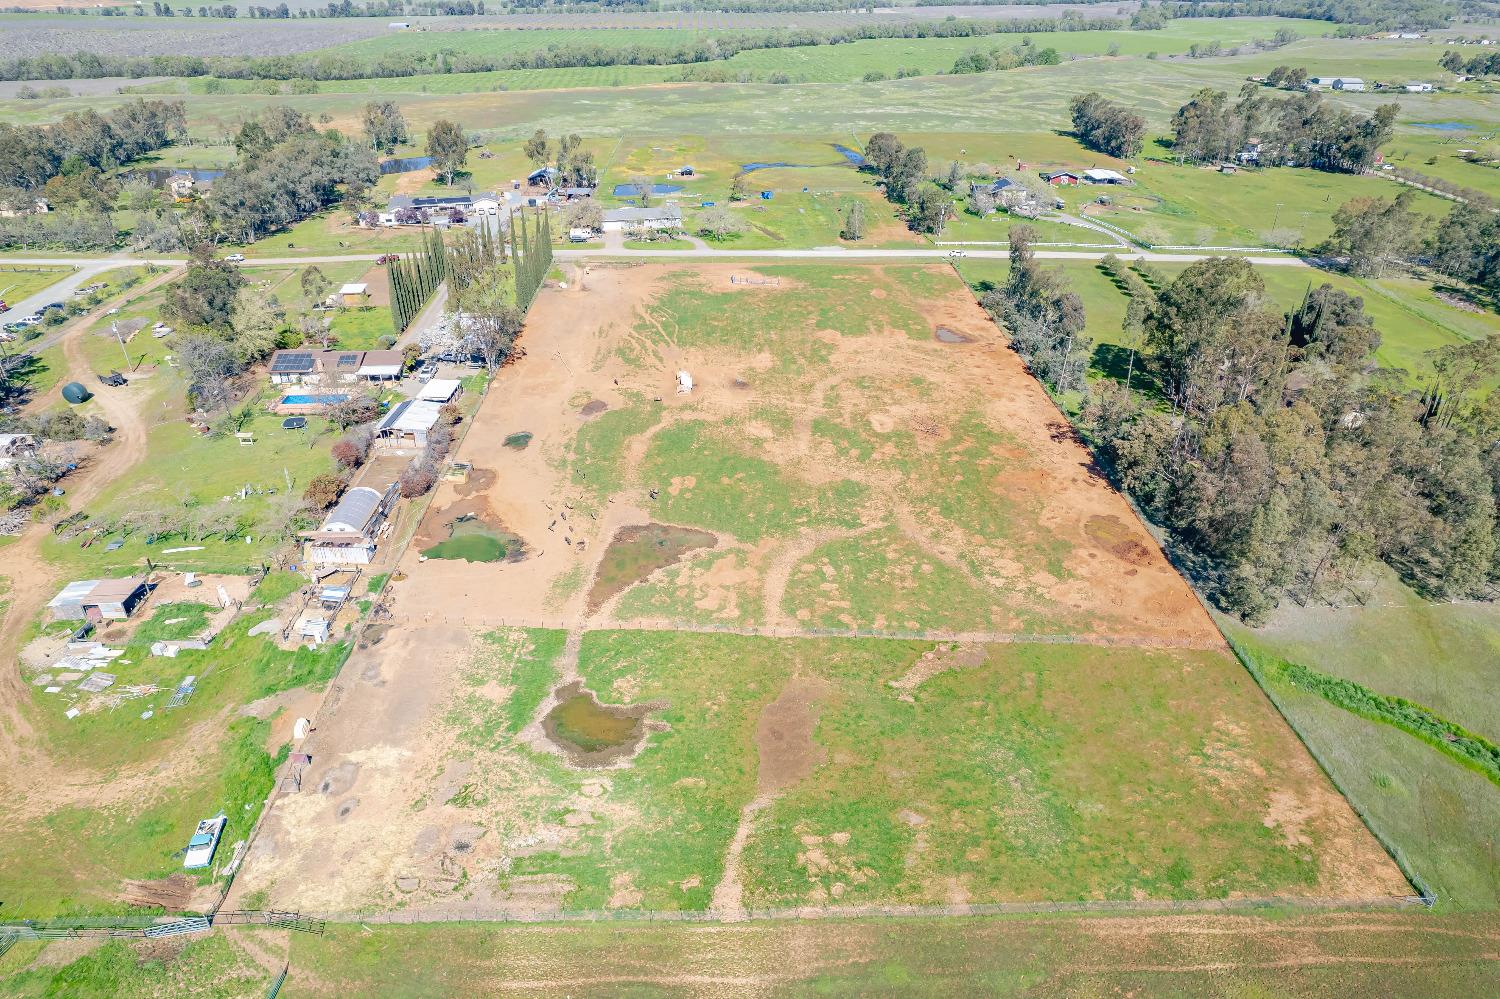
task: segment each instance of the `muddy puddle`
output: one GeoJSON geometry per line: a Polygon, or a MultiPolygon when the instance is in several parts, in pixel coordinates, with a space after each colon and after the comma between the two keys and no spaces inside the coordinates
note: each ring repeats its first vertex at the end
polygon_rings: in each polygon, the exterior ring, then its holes
{"type": "Polygon", "coordinates": [[[937,326],[933,335],[937,341],[947,344],[965,344],[973,342],[972,338],[964,334],[945,326],[937,326]]]}
{"type": "Polygon", "coordinates": [[[600,703],[592,692],[585,689],[581,682],[574,682],[556,690],[558,704],[543,718],[542,727],[547,738],[565,752],[570,762],[580,766],[601,766],[632,755],[638,750],[648,731],[645,715],[664,706],[657,703],[625,706],[600,703]]]}
{"type": "Polygon", "coordinates": [[[588,418],[599,415],[608,410],[609,406],[605,401],[597,399],[593,399],[580,408],[580,413],[583,417],[588,418]]]}
{"type": "Polygon", "coordinates": [[[464,515],[449,523],[449,537],[422,551],[425,557],[439,559],[459,559],[471,562],[521,561],[525,556],[525,545],[520,537],[488,524],[472,515],[464,515]]]}
{"type": "Polygon", "coordinates": [[[614,536],[600,561],[588,600],[590,612],[596,611],[612,597],[659,569],[672,565],[691,552],[714,547],[717,538],[711,533],[695,529],[652,523],[621,528],[614,536]]]}

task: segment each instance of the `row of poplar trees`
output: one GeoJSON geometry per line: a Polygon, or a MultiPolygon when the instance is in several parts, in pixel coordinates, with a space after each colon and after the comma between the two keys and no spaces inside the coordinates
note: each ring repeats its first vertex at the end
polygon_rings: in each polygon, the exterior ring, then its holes
{"type": "Polygon", "coordinates": [[[525,214],[512,217],[511,231],[515,271],[516,304],[523,314],[528,310],[552,265],[553,259],[552,237],[547,212],[543,211],[536,214],[529,224],[525,214]]]}
{"type": "Polygon", "coordinates": [[[424,236],[422,250],[390,263],[388,269],[394,332],[399,336],[419,314],[436,288],[445,279],[447,262],[441,230],[432,227],[424,236]]]}

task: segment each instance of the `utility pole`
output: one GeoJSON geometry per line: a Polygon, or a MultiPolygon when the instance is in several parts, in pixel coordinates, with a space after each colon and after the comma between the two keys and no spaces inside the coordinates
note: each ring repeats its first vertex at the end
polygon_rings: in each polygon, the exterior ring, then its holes
{"type": "Polygon", "coordinates": [[[117,319],[111,323],[113,332],[121,348],[125,368],[129,369],[131,365],[129,355],[122,335],[120,332],[117,319]]]}

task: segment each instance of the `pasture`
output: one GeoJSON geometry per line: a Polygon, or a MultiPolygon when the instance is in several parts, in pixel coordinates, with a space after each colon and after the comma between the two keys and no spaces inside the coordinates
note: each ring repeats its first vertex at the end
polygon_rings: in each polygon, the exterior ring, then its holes
{"type": "MultiPolygon", "coordinates": [[[[1373,825],[1401,847],[1417,874],[1425,880],[1445,906],[1467,909],[1493,908],[1500,899],[1500,867],[1496,867],[1494,832],[1500,822],[1495,784],[1408,733],[1352,714],[1314,694],[1281,682],[1273,685],[1283,710],[1321,756],[1352,802],[1369,816],[1373,825]]],[[[1379,575],[1364,602],[1340,607],[1283,607],[1263,627],[1252,629],[1226,619],[1221,625],[1252,655],[1268,661],[1282,659],[1361,684],[1380,694],[1403,697],[1492,740],[1500,733],[1500,714],[1486,693],[1500,626],[1494,606],[1474,603],[1436,604],[1425,601],[1387,574],[1379,575]]]]}
{"type": "Polygon", "coordinates": [[[567,268],[568,288],[544,294],[528,325],[528,357],[501,372],[457,458],[475,463],[467,482],[441,484],[417,536],[420,548],[469,524],[518,539],[517,554],[497,563],[408,556],[382,593],[394,613],[350,663],[357,681],[326,728],[310,788],[274,807],[234,891],[282,905],[350,913],[393,908],[530,913],[606,909],[739,913],[769,908],[1091,899],[1187,899],[1274,895],[1383,897],[1409,890],[1227,651],[1201,608],[949,269],[937,266],[655,266],[567,268]],[[671,391],[676,371],[692,372],[692,393],[671,391]],[[525,432],[519,451],[497,443],[525,432]]]}

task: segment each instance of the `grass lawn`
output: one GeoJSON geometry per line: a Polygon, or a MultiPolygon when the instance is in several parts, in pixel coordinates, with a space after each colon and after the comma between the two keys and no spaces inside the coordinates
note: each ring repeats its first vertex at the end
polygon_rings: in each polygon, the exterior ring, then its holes
{"type": "Polygon", "coordinates": [[[1457,999],[1486,992],[1493,983],[1493,963],[1484,947],[1494,932],[1494,918],[1435,917],[1422,913],[1370,914],[1359,917],[1371,932],[1351,932],[1343,915],[1297,915],[1274,912],[1230,918],[1207,933],[1202,917],[1139,919],[1062,916],[997,918],[771,921],[708,929],[687,924],[502,926],[457,922],[412,926],[332,926],[325,936],[292,935],[289,989],[299,995],[331,995],[337,990],[400,997],[506,992],[535,987],[584,995],[679,990],[682,980],[750,983],[769,992],[846,995],[894,994],[932,996],[965,993],[1255,995],[1284,994],[1291,974],[1300,988],[1323,994],[1420,993],[1457,999]],[[1283,965],[1287,951],[1308,955],[1293,973],[1283,965]],[[1408,960],[1390,962],[1393,950],[1408,960]]]}
{"type": "MultiPolygon", "coordinates": [[[[1383,575],[1364,606],[1282,608],[1265,627],[1251,629],[1227,619],[1221,623],[1253,655],[1283,659],[1361,684],[1380,694],[1403,697],[1492,740],[1500,739],[1500,709],[1490,695],[1492,664],[1500,650],[1500,613],[1492,605],[1471,603],[1435,604],[1423,600],[1392,578],[1383,575]]],[[[1500,865],[1495,862],[1494,830],[1500,827],[1500,793],[1492,783],[1403,731],[1359,717],[1311,694],[1280,683],[1275,687],[1295,725],[1326,758],[1349,795],[1406,853],[1419,875],[1426,878],[1447,905],[1490,908],[1500,902],[1500,865]]]]}
{"type": "Polygon", "coordinates": [[[312,255],[373,254],[404,251],[416,248],[420,243],[419,234],[414,231],[415,227],[397,228],[364,228],[353,225],[348,211],[334,208],[297,223],[285,231],[268,236],[252,244],[238,247],[252,262],[258,258],[276,258],[312,255]]]}
{"type": "MultiPolygon", "coordinates": [[[[73,268],[7,264],[0,262],[0,299],[12,304],[16,303],[58,282],[73,273],[73,268]]],[[[5,317],[1,323],[12,317],[5,317]]]]}
{"type": "MultiPolygon", "coordinates": [[[[159,511],[158,524],[170,531],[193,522],[194,512],[228,499],[238,519],[238,534],[227,540],[215,534],[205,539],[190,539],[179,533],[165,535],[153,545],[147,545],[148,529],[130,533],[123,547],[107,554],[101,541],[84,550],[77,541],[48,537],[43,543],[43,554],[69,574],[117,574],[147,558],[185,570],[247,572],[256,568],[281,538],[270,531],[280,495],[288,490],[299,493],[314,476],[330,469],[324,420],[310,417],[307,431],[283,431],[280,416],[254,409],[241,428],[257,436],[254,447],[241,447],[233,436],[216,437],[200,435],[181,419],[159,423],[149,433],[147,457],[124,477],[107,486],[89,507],[90,515],[110,522],[142,510],[159,511]],[[199,546],[204,549],[163,556],[162,549],[199,546]],[[247,485],[256,491],[240,500],[234,496],[247,485]]],[[[130,388],[115,391],[144,391],[134,382],[130,388]]]]}
{"type": "Polygon", "coordinates": [[[374,350],[380,345],[376,342],[383,337],[394,337],[390,307],[367,307],[363,308],[340,309],[333,315],[331,329],[336,339],[336,347],[349,350],[374,350]]]}

